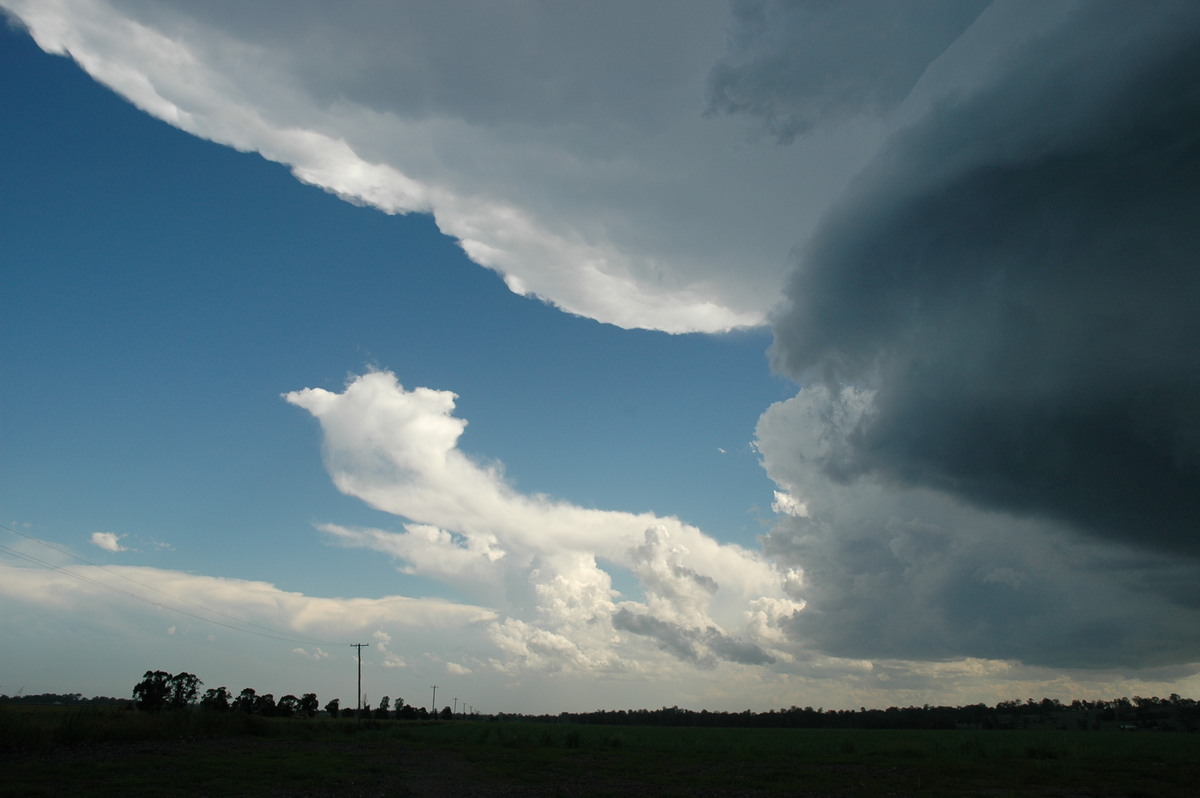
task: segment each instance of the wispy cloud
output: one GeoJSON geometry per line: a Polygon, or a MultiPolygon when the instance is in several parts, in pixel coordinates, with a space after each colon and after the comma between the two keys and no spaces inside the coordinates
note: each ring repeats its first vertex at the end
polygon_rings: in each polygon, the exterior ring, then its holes
{"type": "Polygon", "coordinates": [[[99,600],[108,605],[116,603],[155,612],[175,612],[184,617],[249,634],[273,633],[338,642],[346,635],[370,633],[379,627],[410,630],[455,628],[492,620],[496,613],[486,608],[436,599],[418,599],[396,596],[377,598],[327,598],[286,591],[264,582],[196,575],[147,567],[115,566],[76,566],[50,571],[41,568],[17,567],[0,562],[4,575],[0,596],[82,610],[99,600]]]}

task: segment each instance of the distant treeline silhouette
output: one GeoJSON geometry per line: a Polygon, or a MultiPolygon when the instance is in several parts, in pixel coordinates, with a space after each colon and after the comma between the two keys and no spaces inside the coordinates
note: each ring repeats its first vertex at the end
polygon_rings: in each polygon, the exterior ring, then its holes
{"type": "Polygon", "coordinates": [[[1098,730],[1104,728],[1192,731],[1200,729],[1200,705],[1196,700],[1173,694],[1167,698],[1124,697],[1110,700],[1074,700],[1067,704],[1051,698],[1003,701],[991,706],[982,703],[963,706],[913,706],[882,709],[830,710],[808,706],[757,712],[715,712],[684,709],[675,706],[652,710],[601,710],[583,713],[562,713],[551,716],[499,715],[504,720],[552,721],[588,724],[717,727],[805,728],[816,729],[981,729],[1050,728],[1069,730],[1098,730]]]}
{"type": "MultiPolygon", "coordinates": [[[[1067,704],[1052,698],[1001,701],[993,706],[981,703],[962,706],[915,706],[849,710],[795,707],[758,712],[696,711],[675,706],[656,709],[602,710],[580,713],[539,714],[503,713],[492,715],[454,713],[449,706],[436,713],[384,696],[374,708],[368,703],[361,708],[341,708],[339,698],[325,703],[326,716],[380,720],[451,720],[464,718],[518,722],[572,723],[596,725],[838,729],[1025,729],[1096,730],[1107,729],[1180,731],[1191,732],[1200,729],[1200,701],[1173,694],[1166,698],[1133,696],[1106,700],[1074,700],[1067,704]]],[[[194,674],[148,671],[132,690],[133,700],[109,697],[86,698],[80,693],[0,696],[0,703],[82,706],[124,706],[149,711],[192,709],[219,712],[236,712],[275,717],[313,717],[320,712],[316,694],[286,695],[276,701],[271,693],[260,694],[248,687],[235,696],[224,686],[198,692],[203,683],[194,674]]]]}
{"type": "Polygon", "coordinates": [[[62,694],[56,693],[43,693],[39,694],[20,694],[12,696],[0,694],[0,703],[34,705],[102,706],[122,706],[130,704],[130,699],[113,697],[99,696],[88,698],[79,693],[62,694]]]}

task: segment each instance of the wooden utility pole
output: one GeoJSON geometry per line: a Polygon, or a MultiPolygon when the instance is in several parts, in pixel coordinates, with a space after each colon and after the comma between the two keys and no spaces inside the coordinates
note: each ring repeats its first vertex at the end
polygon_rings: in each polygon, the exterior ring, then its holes
{"type": "Polygon", "coordinates": [[[436,693],[437,685],[432,685],[433,696],[432,703],[432,712],[435,717],[437,713],[436,706],[436,693]]]}
{"type": "Polygon", "coordinates": [[[358,653],[358,678],[357,701],[357,709],[361,717],[362,701],[361,678],[361,667],[362,661],[361,648],[370,646],[368,644],[360,643],[358,644],[350,644],[351,646],[356,648],[358,653]]]}

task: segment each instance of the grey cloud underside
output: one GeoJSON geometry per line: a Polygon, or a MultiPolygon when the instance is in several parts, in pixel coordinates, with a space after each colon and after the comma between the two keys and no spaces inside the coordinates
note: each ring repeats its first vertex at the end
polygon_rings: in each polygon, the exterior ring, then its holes
{"type": "Polygon", "coordinates": [[[1200,653],[1200,616],[1193,591],[1198,570],[1161,556],[1142,556],[1071,545],[1074,554],[1065,557],[1054,529],[1033,521],[1014,531],[1011,520],[963,517],[944,509],[938,514],[943,526],[883,513],[841,521],[836,532],[811,519],[791,519],[777,526],[765,540],[766,551],[779,562],[805,564],[807,609],[784,623],[788,635],[839,657],[931,660],[971,657],[1014,660],[1037,666],[1081,668],[1142,668],[1194,662],[1200,653]]]}
{"type": "Polygon", "coordinates": [[[713,667],[718,659],[742,664],[761,665],[773,663],[775,659],[756,644],[731,637],[714,628],[700,629],[691,628],[647,614],[635,613],[626,608],[620,608],[613,616],[613,625],[616,629],[651,638],[662,648],[680,659],[704,667],[713,667]]]}
{"type": "Polygon", "coordinates": [[[865,385],[875,388],[874,406],[847,437],[843,455],[825,464],[827,476],[848,482],[865,477],[894,484],[936,488],[985,507],[1054,518],[1106,539],[1200,555],[1200,267],[1200,6],[1188,3],[1085,3],[1071,22],[1016,54],[1004,78],[967,98],[945,102],[884,150],[809,244],[788,289],[790,307],[776,322],[775,364],[798,379],[865,385]]]}
{"type": "MultiPolygon", "coordinates": [[[[200,23],[276,53],[284,61],[276,66],[310,94],[317,105],[353,104],[394,113],[408,119],[453,118],[480,125],[605,125],[616,119],[661,118],[664,96],[645,94],[655,83],[671,85],[681,67],[671,53],[654,44],[671,36],[680,48],[695,45],[695,37],[679,35],[684,4],[677,1],[651,4],[624,2],[626,15],[612,13],[616,3],[570,5],[537,1],[512,4],[472,3],[454,12],[442,2],[369,0],[340,6],[335,14],[321,0],[292,0],[285,15],[273,4],[223,0],[114,0],[116,5],[166,28],[200,23]],[[632,82],[638,76],[655,75],[657,81],[632,82]],[[629,16],[636,14],[638,25],[628,25],[629,16]]],[[[688,15],[699,30],[718,10],[709,3],[688,15]]]]}
{"type": "Polygon", "coordinates": [[[873,0],[851,3],[832,3],[825,0],[786,2],[779,0],[743,0],[734,3],[727,55],[712,68],[706,84],[709,114],[746,115],[757,120],[780,143],[787,144],[818,126],[864,114],[881,115],[893,110],[905,99],[930,62],[937,58],[978,16],[992,0],[961,0],[936,4],[919,0],[873,0]]]}

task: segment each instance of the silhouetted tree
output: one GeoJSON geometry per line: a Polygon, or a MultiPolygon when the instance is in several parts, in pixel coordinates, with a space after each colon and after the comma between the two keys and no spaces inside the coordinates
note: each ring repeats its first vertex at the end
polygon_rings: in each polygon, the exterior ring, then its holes
{"type": "Polygon", "coordinates": [[[223,686],[216,688],[211,688],[206,691],[200,701],[200,707],[205,710],[225,712],[231,709],[230,703],[231,695],[227,689],[223,686]]]}
{"type": "Polygon", "coordinates": [[[440,714],[443,720],[449,720],[453,719],[453,714],[452,710],[450,706],[445,706],[440,714]]]}
{"type": "Polygon", "coordinates": [[[132,694],[138,709],[146,711],[160,711],[170,705],[172,675],[164,671],[146,671],[143,680],[134,686],[132,694]]]}
{"type": "Polygon", "coordinates": [[[172,709],[185,709],[196,701],[200,687],[203,683],[196,675],[185,672],[181,672],[169,678],[170,690],[169,702],[172,709]]]}
{"type": "Polygon", "coordinates": [[[340,708],[340,699],[334,698],[325,705],[324,710],[332,717],[338,717],[340,708]]]}
{"type": "Polygon", "coordinates": [[[294,717],[299,710],[299,699],[293,695],[287,694],[280,698],[275,707],[275,714],[281,717],[294,717]]]}
{"type": "Polygon", "coordinates": [[[255,700],[254,705],[254,712],[265,717],[270,717],[277,714],[277,708],[273,694],[268,693],[258,695],[255,700]]]}
{"type": "Polygon", "coordinates": [[[236,699],[234,699],[232,706],[234,710],[242,712],[246,714],[251,714],[255,711],[257,698],[256,691],[252,688],[247,687],[243,689],[236,699]]]}
{"type": "Polygon", "coordinates": [[[299,709],[306,717],[311,718],[315,715],[319,707],[318,699],[315,693],[306,693],[301,696],[299,703],[299,709]]]}

